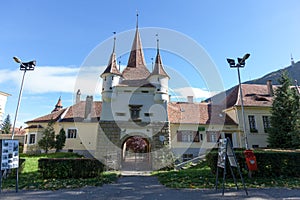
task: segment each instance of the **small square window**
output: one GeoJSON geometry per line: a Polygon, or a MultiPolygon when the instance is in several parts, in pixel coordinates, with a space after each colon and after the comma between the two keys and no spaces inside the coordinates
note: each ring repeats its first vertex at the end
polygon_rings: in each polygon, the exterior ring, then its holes
{"type": "Polygon", "coordinates": [[[67,138],[71,139],[72,138],[76,138],[77,136],[77,129],[68,129],[67,134],[67,138]]]}

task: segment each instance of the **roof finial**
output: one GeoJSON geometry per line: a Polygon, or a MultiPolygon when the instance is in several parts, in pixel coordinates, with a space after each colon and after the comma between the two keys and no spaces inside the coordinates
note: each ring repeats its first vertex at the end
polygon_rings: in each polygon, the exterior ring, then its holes
{"type": "Polygon", "coordinates": [[[118,59],[120,60],[118,61],[119,67],[119,71],[121,71],[121,57],[120,55],[118,59]]]}
{"type": "Polygon", "coordinates": [[[138,10],[136,10],[136,29],[138,29],[138,19],[139,15],[138,10]]]}
{"type": "Polygon", "coordinates": [[[152,64],[152,72],[154,68],[153,67],[154,65],[153,60],[154,58],[153,57],[151,58],[152,64]]]}
{"type": "Polygon", "coordinates": [[[158,34],[156,34],[157,42],[157,53],[159,53],[159,39],[158,34]]]}
{"type": "Polygon", "coordinates": [[[114,36],[113,50],[113,53],[115,53],[115,49],[116,41],[116,32],[113,32],[114,36]]]}

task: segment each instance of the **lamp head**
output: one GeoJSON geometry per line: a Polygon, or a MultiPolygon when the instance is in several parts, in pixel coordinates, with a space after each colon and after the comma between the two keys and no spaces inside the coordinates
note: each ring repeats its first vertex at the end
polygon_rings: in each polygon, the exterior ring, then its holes
{"type": "Polygon", "coordinates": [[[20,70],[34,70],[34,69],[36,65],[36,61],[34,60],[29,62],[23,63],[20,65],[20,70]]]}
{"type": "Polygon", "coordinates": [[[235,61],[236,60],[227,58],[227,62],[229,63],[230,67],[235,67],[235,61]]]}
{"type": "Polygon", "coordinates": [[[244,55],[243,58],[238,58],[238,63],[242,66],[246,65],[245,64],[245,62],[250,56],[250,54],[248,53],[244,55]]]}
{"type": "Polygon", "coordinates": [[[22,63],[22,61],[17,57],[13,57],[14,61],[17,63],[22,63]]]}

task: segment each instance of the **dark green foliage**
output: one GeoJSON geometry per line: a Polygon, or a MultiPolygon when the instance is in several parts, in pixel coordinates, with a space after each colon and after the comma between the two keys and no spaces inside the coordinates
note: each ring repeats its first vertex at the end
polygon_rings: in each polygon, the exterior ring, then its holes
{"type": "Polygon", "coordinates": [[[284,148],[286,149],[299,147],[299,145],[294,141],[296,132],[299,132],[299,128],[295,127],[297,123],[299,124],[299,98],[296,103],[295,95],[295,91],[291,88],[292,84],[287,74],[284,72],[278,82],[282,85],[276,89],[275,93],[275,97],[272,104],[271,113],[272,114],[270,119],[271,125],[270,129],[268,131],[268,142],[271,148],[284,148]]]}
{"type": "Polygon", "coordinates": [[[50,158],[52,159],[46,158],[41,158],[38,162],[39,171],[41,174],[43,178],[57,178],[61,179],[68,178],[84,178],[97,177],[104,169],[104,165],[99,161],[95,159],[81,158],[50,158]]]}
{"type": "Polygon", "coordinates": [[[44,150],[45,150],[45,153],[48,153],[48,151],[55,147],[55,132],[53,127],[53,123],[55,123],[51,120],[48,124],[46,128],[44,130],[42,134],[43,137],[42,138],[38,143],[39,147],[44,150]]]}
{"type": "MultiPolygon", "coordinates": [[[[253,174],[254,177],[300,177],[300,171],[296,169],[298,169],[300,165],[300,152],[280,152],[276,151],[266,152],[261,151],[257,152],[254,152],[257,160],[258,171],[254,171],[253,174]]],[[[211,151],[206,157],[208,165],[211,169],[212,173],[216,173],[218,155],[217,151],[211,151]]],[[[241,169],[241,171],[244,171],[246,176],[246,166],[245,159],[244,155],[242,151],[236,152],[237,159],[241,169]]],[[[227,174],[231,175],[228,168],[227,174]]],[[[218,170],[222,172],[222,170],[218,170]]]]}
{"type": "Polygon", "coordinates": [[[56,152],[58,152],[65,146],[66,136],[66,135],[65,131],[62,127],[58,135],[56,135],[55,146],[56,152]]]}
{"type": "Polygon", "coordinates": [[[293,128],[292,132],[291,130],[292,144],[295,149],[296,148],[300,148],[300,95],[297,89],[295,88],[293,91],[293,110],[291,114],[292,114],[293,118],[291,123],[293,128]]]}
{"type": "Polygon", "coordinates": [[[11,130],[11,125],[12,127],[10,119],[10,115],[7,115],[2,124],[1,125],[1,129],[3,134],[9,134],[11,130]]]}

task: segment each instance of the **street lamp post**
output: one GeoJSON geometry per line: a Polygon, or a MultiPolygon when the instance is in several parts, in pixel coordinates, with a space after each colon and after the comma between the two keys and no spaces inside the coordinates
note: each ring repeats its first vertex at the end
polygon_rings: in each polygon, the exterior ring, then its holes
{"type": "Polygon", "coordinates": [[[245,118],[244,107],[243,97],[241,84],[240,73],[240,69],[239,71],[240,66],[242,69],[245,65],[245,61],[249,58],[250,54],[248,53],[246,54],[245,54],[243,58],[238,58],[238,62],[236,65],[234,59],[231,59],[227,58],[227,62],[228,62],[231,68],[237,68],[238,75],[239,87],[241,103],[242,115],[243,123],[243,127],[245,144],[245,148],[248,150],[249,148],[247,135],[246,126],[245,118]]]}
{"type": "Polygon", "coordinates": [[[21,84],[20,92],[19,93],[17,106],[15,114],[13,126],[12,135],[11,139],[14,139],[15,130],[15,126],[17,118],[19,108],[21,100],[22,93],[23,89],[24,80],[25,76],[27,70],[32,71],[33,71],[35,66],[36,66],[36,62],[35,60],[28,62],[23,62],[17,57],[13,57],[14,61],[20,64],[20,70],[23,71],[24,71],[22,79],[21,84]]]}

